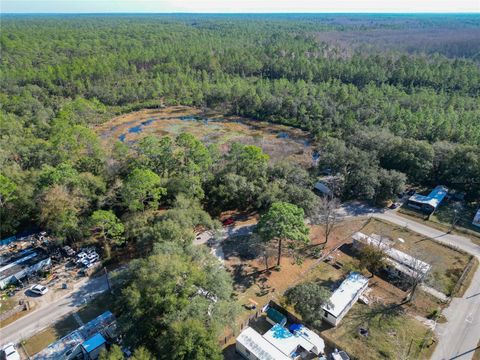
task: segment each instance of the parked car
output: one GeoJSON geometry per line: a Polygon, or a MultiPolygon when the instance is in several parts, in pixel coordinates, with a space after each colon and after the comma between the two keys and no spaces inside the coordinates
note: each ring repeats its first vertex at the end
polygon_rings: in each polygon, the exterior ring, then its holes
{"type": "Polygon", "coordinates": [[[235,220],[231,217],[226,219],[222,222],[224,226],[229,226],[234,224],[235,220]]]}
{"type": "Polygon", "coordinates": [[[1,359],[6,360],[20,360],[20,356],[15,347],[13,343],[8,343],[2,348],[1,353],[1,359]]]}
{"type": "Polygon", "coordinates": [[[94,262],[95,261],[90,261],[89,259],[85,258],[83,259],[82,259],[80,263],[87,268],[89,268],[93,266],[94,262]]]}
{"type": "Polygon", "coordinates": [[[34,285],[30,288],[30,291],[38,295],[43,295],[47,293],[48,292],[48,288],[45,286],[38,284],[34,285]]]}
{"type": "Polygon", "coordinates": [[[71,257],[75,256],[75,251],[69,246],[65,246],[62,248],[64,252],[66,255],[67,256],[71,257]]]}
{"type": "Polygon", "coordinates": [[[83,259],[86,258],[87,255],[88,254],[83,251],[81,251],[81,252],[77,254],[77,262],[79,262],[83,259]]]}
{"type": "Polygon", "coordinates": [[[94,262],[98,261],[99,259],[99,255],[95,252],[93,252],[89,254],[86,257],[86,259],[93,263],[94,262]]]}
{"type": "Polygon", "coordinates": [[[399,203],[392,203],[389,207],[389,209],[395,209],[399,207],[399,203]]]}

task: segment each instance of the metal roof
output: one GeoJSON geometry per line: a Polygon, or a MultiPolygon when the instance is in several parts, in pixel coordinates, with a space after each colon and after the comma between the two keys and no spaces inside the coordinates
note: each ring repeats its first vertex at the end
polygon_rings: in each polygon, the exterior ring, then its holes
{"type": "Polygon", "coordinates": [[[329,305],[324,306],[323,309],[327,311],[335,317],[337,317],[350,305],[352,301],[356,296],[364,287],[368,283],[368,279],[360,274],[352,271],[342,283],[339,288],[335,290],[330,299],[331,306],[329,305]]]}
{"type": "Polygon", "coordinates": [[[261,335],[253,329],[249,327],[245,328],[235,340],[244,347],[254,355],[256,359],[261,360],[290,360],[290,357],[288,357],[261,335]]]}
{"type": "Polygon", "coordinates": [[[410,197],[409,200],[410,201],[421,204],[426,204],[431,206],[435,209],[441,202],[444,199],[448,192],[448,189],[445,187],[440,185],[438,186],[437,186],[431,191],[429,195],[425,196],[424,195],[416,194],[410,197]]]}
{"type": "Polygon", "coordinates": [[[97,317],[71,333],[51,344],[46,348],[32,357],[33,360],[49,360],[66,359],[68,358],[67,353],[70,353],[80,346],[86,341],[95,337],[100,331],[103,331],[116,322],[114,315],[109,311],[107,311],[97,317]]]}
{"type": "Polygon", "coordinates": [[[0,281],[11,276],[17,274],[25,269],[37,264],[42,261],[49,258],[49,257],[44,250],[40,248],[34,249],[28,249],[21,252],[16,256],[12,257],[7,260],[2,260],[4,265],[0,269],[0,281]]]}
{"type": "Polygon", "coordinates": [[[373,246],[383,251],[389,258],[391,264],[400,271],[410,276],[414,276],[417,272],[425,275],[431,270],[431,265],[412,256],[390,246],[373,234],[370,236],[357,232],[352,237],[354,240],[359,241],[365,244],[373,246]]]}
{"type": "Polygon", "coordinates": [[[324,347],[323,340],[319,347],[321,348],[316,348],[316,346],[313,342],[308,340],[306,336],[302,336],[299,334],[292,334],[290,331],[278,324],[276,324],[266,333],[263,336],[266,340],[272,344],[281,351],[281,352],[290,357],[293,358],[293,354],[297,351],[299,346],[309,352],[315,353],[317,355],[323,351],[324,347]]]}

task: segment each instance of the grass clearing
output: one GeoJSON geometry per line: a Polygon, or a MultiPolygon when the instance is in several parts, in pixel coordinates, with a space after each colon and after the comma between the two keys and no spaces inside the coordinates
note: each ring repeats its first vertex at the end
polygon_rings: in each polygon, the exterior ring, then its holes
{"type": "Polygon", "coordinates": [[[78,312],[78,314],[83,322],[85,323],[90,321],[103,313],[108,310],[112,311],[112,304],[113,300],[111,295],[108,293],[104,293],[99,295],[94,299],[90,302],[81,308],[78,312]]]}
{"type": "Polygon", "coordinates": [[[6,327],[8,325],[14,322],[24,316],[25,316],[34,311],[37,305],[35,302],[29,302],[30,306],[28,310],[23,310],[16,313],[4,320],[0,322],[0,328],[6,327]]]}
{"type": "Polygon", "coordinates": [[[431,275],[427,282],[431,286],[449,296],[450,296],[463,271],[472,257],[467,254],[443,245],[412,231],[405,227],[389,223],[385,221],[377,219],[372,219],[365,227],[363,232],[369,235],[373,233],[378,235],[385,236],[395,241],[394,247],[426,262],[432,265],[431,275]],[[403,243],[398,240],[399,238],[404,239],[403,243]]]}
{"type": "Polygon", "coordinates": [[[0,298],[0,314],[2,314],[13,309],[17,304],[17,301],[11,297],[10,297],[6,295],[2,295],[0,298]]]}
{"type": "Polygon", "coordinates": [[[73,316],[74,315],[69,315],[53,325],[36,334],[22,343],[25,349],[30,356],[35,354],[43,349],[52,343],[66,335],[79,327],[78,323],[76,321],[73,316]]]}
{"type": "Polygon", "coordinates": [[[390,359],[410,358],[417,359],[428,359],[434,347],[431,340],[431,331],[425,326],[402,312],[400,307],[382,306],[373,308],[357,303],[350,311],[338,326],[322,332],[322,336],[338,345],[355,358],[365,360],[390,359]],[[360,335],[359,330],[360,326],[368,330],[368,336],[360,335]]]}

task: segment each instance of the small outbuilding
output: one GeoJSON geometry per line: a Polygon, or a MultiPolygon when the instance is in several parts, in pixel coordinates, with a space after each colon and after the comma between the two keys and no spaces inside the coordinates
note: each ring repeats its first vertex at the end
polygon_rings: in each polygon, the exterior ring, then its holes
{"type": "Polygon", "coordinates": [[[358,299],[368,287],[368,279],[360,274],[355,272],[351,272],[338,288],[334,292],[330,298],[330,304],[328,304],[323,307],[324,312],[323,317],[324,320],[334,326],[337,326],[342,319],[348,312],[358,299]]]}
{"type": "Polygon", "coordinates": [[[82,345],[83,348],[85,353],[88,360],[94,360],[98,358],[102,350],[106,349],[106,341],[104,337],[99,333],[98,333],[93,336],[85,341],[82,345]]]}
{"type": "Polygon", "coordinates": [[[448,189],[444,186],[439,185],[434,188],[428,195],[424,195],[416,194],[410,197],[407,204],[410,207],[423,212],[430,214],[434,212],[446,196],[448,193],[448,189]]]}

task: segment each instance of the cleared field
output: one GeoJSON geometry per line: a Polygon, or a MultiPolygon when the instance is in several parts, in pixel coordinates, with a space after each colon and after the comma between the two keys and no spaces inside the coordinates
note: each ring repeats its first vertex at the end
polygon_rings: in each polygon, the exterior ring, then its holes
{"type": "Polygon", "coordinates": [[[264,152],[268,153],[273,162],[288,159],[299,165],[309,167],[316,156],[310,142],[310,137],[306,132],[290,127],[236,117],[226,117],[214,112],[205,113],[198,109],[184,106],[177,106],[156,110],[144,110],[127,114],[113,119],[97,127],[97,131],[105,141],[119,140],[128,143],[132,143],[148,135],[168,136],[175,136],[183,132],[190,133],[207,144],[217,144],[221,151],[226,151],[232,142],[240,142],[246,144],[259,146],[264,152]]]}

